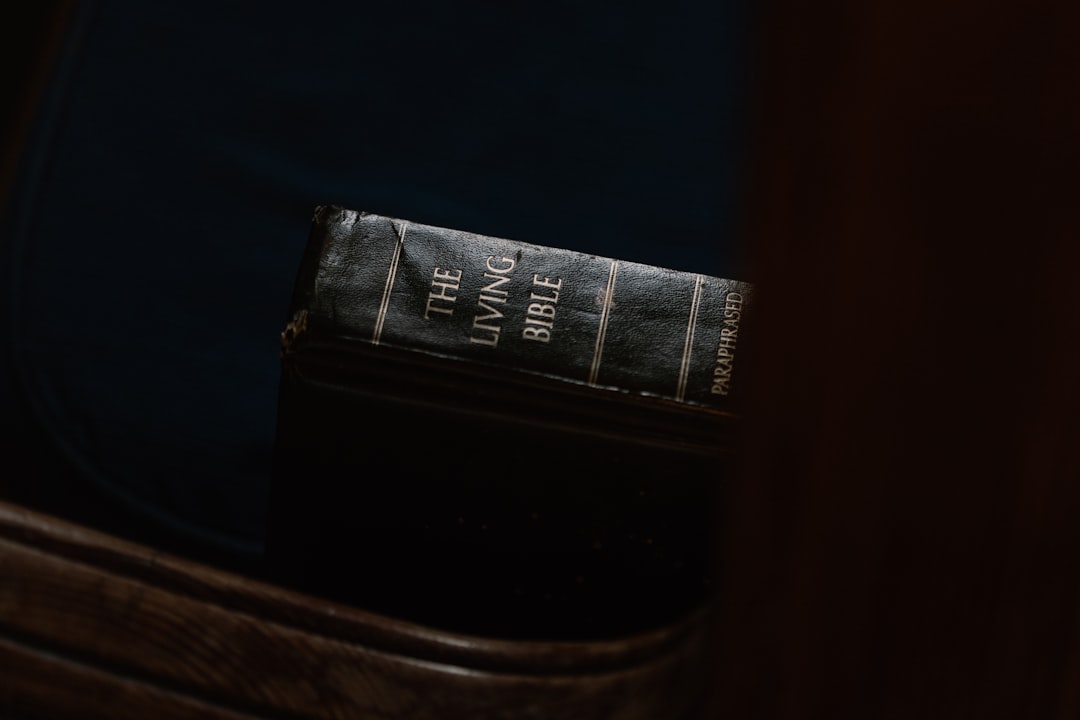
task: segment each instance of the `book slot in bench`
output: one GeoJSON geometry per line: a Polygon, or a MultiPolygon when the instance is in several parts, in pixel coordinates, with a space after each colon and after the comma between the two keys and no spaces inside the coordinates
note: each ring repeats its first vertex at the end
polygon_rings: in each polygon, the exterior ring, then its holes
{"type": "Polygon", "coordinates": [[[752,293],[745,283],[428,226],[336,207],[319,207],[296,284],[291,318],[282,337],[282,376],[268,555],[285,581],[369,608],[450,629],[489,635],[569,639],[635,633],[675,620],[708,596],[715,494],[737,418],[736,368],[747,361],[742,332],[752,293]]]}

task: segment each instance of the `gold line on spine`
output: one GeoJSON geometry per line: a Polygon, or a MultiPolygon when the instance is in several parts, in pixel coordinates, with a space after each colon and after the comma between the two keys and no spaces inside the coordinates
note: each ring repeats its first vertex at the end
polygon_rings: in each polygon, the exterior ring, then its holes
{"type": "Polygon", "coordinates": [[[393,252],[376,321],[372,341],[372,345],[379,345],[385,319],[388,309],[392,289],[397,272],[400,257],[408,224],[404,222],[398,228],[398,239],[393,252]]]}
{"type": "Polygon", "coordinates": [[[677,401],[684,401],[692,351],[696,322],[698,317],[704,277],[696,274],[692,300],[689,315],[685,340],[676,394],[677,401]]]}
{"type": "Polygon", "coordinates": [[[606,289],[604,294],[599,326],[588,383],[595,386],[597,380],[610,313],[618,266],[618,261],[612,261],[609,273],[606,289]]]}

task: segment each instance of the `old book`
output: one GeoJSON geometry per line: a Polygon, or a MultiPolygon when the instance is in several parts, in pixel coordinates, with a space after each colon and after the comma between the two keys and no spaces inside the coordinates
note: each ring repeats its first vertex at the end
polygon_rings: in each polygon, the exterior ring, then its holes
{"type": "Polygon", "coordinates": [[[291,318],[283,334],[282,371],[268,557],[285,582],[377,611],[457,631],[499,636],[577,639],[647,631],[693,612],[710,593],[713,504],[737,420],[738,368],[747,362],[744,330],[752,289],[745,283],[444,229],[336,207],[318,208],[295,288],[291,318]]]}

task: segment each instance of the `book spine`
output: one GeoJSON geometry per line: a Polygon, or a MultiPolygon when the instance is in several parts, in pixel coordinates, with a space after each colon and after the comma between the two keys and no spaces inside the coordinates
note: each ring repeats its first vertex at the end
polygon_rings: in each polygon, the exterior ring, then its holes
{"type": "Polygon", "coordinates": [[[505,368],[589,386],[723,411],[733,411],[735,370],[741,331],[752,288],[746,283],[424,225],[326,205],[316,210],[308,251],[301,268],[294,305],[294,321],[370,348],[383,346],[505,368]]]}

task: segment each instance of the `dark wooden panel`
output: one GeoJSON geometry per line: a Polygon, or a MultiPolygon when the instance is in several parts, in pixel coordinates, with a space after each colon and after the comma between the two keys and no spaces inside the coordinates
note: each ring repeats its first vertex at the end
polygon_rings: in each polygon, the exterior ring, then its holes
{"type": "MultiPolygon", "coordinates": [[[[5,210],[22,147],[39,106],[48,78],[60,49],[61,40],[68,27],[74,4],[69,0],[44,0],[33,4],[9,4],[0,9],[0,86],[0,96],[3,100],[3,110],[0,114],[0,217],[5,210]]],[[[0,478],[0,490],[4,482],[0,478]]]]}
{"type": "Polygon", "coordinates": [[[1075,2],[869,2],[777,0],[767,16],[750,221],[762,332],[753,373],[744,469],[729,498],[724,651],[721,703],[730,716],[776,718],[1065,718],[1080,712],[1078,631],[1080,532],[1080,293],[1080,212],[1080,49],[1075,2]]]}
{"type": "MultiPolygon", "coordinates": [[[[172,558],[16,508],[0,507],[0,633],[15,642],[13,653],[43,653],[61,660],[27,665],[20,679],[22,697],[33,697],[37,686],[70,675],[93,685],[104,672],[135,684],[105,683],[101,692],[130,693],[150,699],[174,695],[189,698],[192,708],[207,704],[228,712],[284,717],[476,717],[641,718],[686,716],[697,708],[707,648],[699,615],[684,625],[646,636],[602,643],[518,643],[450,635],[327,603],[172,558]]],[[[57,692],[63,694],[68,686],[57,681],[57,692]]],[[[58,697],[61,712],[68,701],[58,697]]]]}
{"type": "Polygon", "coordinates": [[[240,720],[251,716],[233,712],[161,688],[25,646],[0,637],[0,705],[6,718],[41,718],[74,717],[86,719],[139,720],[152,717],[164,720],[199,717],[217,720],[240,720]]]}

